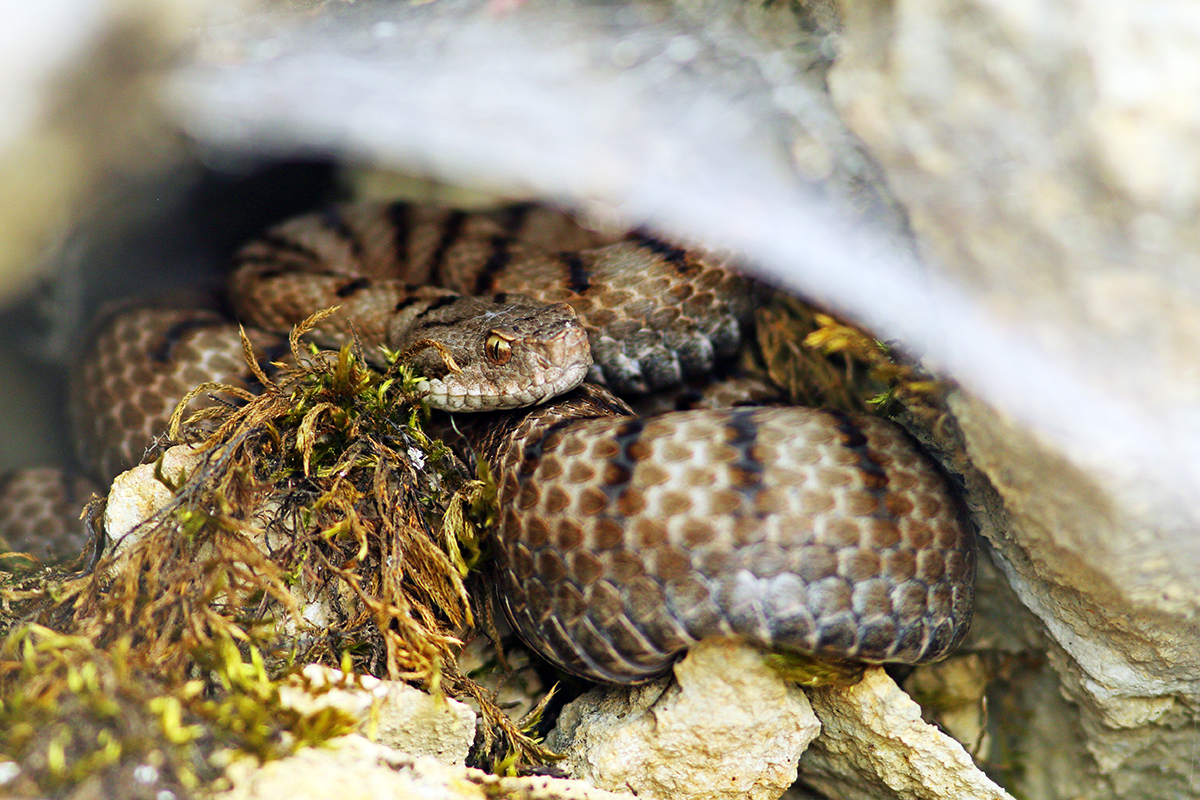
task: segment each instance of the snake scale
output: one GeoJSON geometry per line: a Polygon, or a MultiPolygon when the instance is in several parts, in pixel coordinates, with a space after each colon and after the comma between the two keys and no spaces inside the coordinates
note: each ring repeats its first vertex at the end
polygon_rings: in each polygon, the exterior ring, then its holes
{"type": "MultiPolygon", "coordinates": [[[[613,393],[636,396],[710,373],[733,356],[750,327],[758,290],[719,257],[674,245],[642,232],[604,238],[556,212],[529,205],[473,213],[396,203],[342,205],[281,224],[241,250],[229,283],[233,309],[263,348],[320,307],[342,306],[315,334],[324,345],[345,340],[347,318],[368,350],[385,343],[419,367],[431,405],[453,411],[494,411],[456,416],[463,431],[491,463],[501,489],[497,595],[515,629],[535,649],[568,671],[599,681],[634,682],[660,674],[691,644],[704,637],[738,637],[771,647],[870,662],[922,663],[942,658],[961,640],[971,620],[975,534],[944,478],[898,426],[879,418],[799,407],[696,409],[639,418],[613,393]]],[[[90,346],[75,403],[82,447],[103,478],[134,462],[187,388],[203,380],[234,380],[243,367],[235,327],[213,313],[138,309],[115,318],[90,346]]]]}

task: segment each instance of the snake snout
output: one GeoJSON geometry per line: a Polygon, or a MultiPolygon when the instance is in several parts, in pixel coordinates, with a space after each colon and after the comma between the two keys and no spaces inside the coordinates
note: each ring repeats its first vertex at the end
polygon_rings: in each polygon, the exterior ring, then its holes
{"type": "Polygon", "coordinates": [[[568,369],[582,365],[585,371],[593,362],[587,334],[576,319],[569,324],[565,324],[560,332],[547,340],[541,354],[547,368],[568,369]]]}
{"type": "Polygon", "coordinates": [[[428,378],[417,386],[431,406],[450,411],[484,411],[516,408],[541,404],[578,386],[587,376],[592,360],[587,334],[570,306],[562,303],[539,307],[537,314],[530,314],[528,306],[511,306],[501,310],[488,309],[488,333],[483,338],[483,353],[487,352],[487,341],[502,340],[504,355],[498,358],[499,348],[489,357],[473,358],[474,349],[469,347],[458,362],[459,369],[428,378]]]}
{"type": "Polygon", "coordinates": [[[531,405],[539,404],[573,389],[585,380],[593,362],[587,334],[575,318],[564,324],[554,335],[544,339],[535,347],[530,348],[530,383],[526,390],[527,396],[532,397],[531,405]]]}

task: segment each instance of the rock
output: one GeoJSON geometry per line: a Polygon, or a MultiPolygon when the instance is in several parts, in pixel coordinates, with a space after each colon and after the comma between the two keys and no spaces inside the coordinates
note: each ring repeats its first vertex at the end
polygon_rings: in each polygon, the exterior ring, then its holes
{"type": "Polygon", "coordinates": [[[463,703],[446,697],[439,698],[401,682],[381,680],[369,675],[347,675],[339,670],[310,663],[280,691],[281,704],[309,714],[327,706],[336,708],[360,720],[360,732],[376,742],[411,756],[431,756],[448,765],[463,765],[475,737],[475,713],[463,703]]]}
{"type": "MultiPolygon", "coordinates": [[[[111,486],[104,515],[104,528],[110,553],[119,564],[120,555],[138,540],[140,525],[169,503],[174,497],[173,490],[156,476],[157,464],[151,463],[137,466],[117,476],[111,486]]],[[[177,484],[181,483],[200,462],[201,454],[190,446],[180,445],[169,449],[162,455],[162,475],[177,484]]]]}
{"type": "Polygon", "coordinates": [[[1012,800],[1011,796],[985,776],[959,743],[921,719],[921,708],[891,680],[881,668],[871,668],[860,683],[847,687],[832,686],[807,690],[814,711],[822,725],[821,734],[800,761],[802,779],[832,797],[850,800],[945,800],[949,798],[972,798],[976,800],[1012,800]]]}
{"type": "Polygon", "coordinates": [[[899,0],[886,4],[842,3],[841,57],[830,73],[831,93],[844,118],[879,160],[897,197],[908,210],[921,252],[937,273],[975,301],[976,333],[951,321],[955,341],[937,348],[967,388],[950,397],[968,453],[982,476],[968,479],[1000,567],[1023,603],[1043,622],[1051,665],[1078,712],[1058,717],[1057,751],[1074,750],[1080,770],[1070,779],[1024,762],[1012,788],[1034,798],[1059,796],[1055,783],[1085,797],[1155,798],[1195,794],[1194,737],[1200,688],[1200,561],[1198,491],[1200,336],[1200,231],[1194,223],[1200,204],[1200,112],[1176,99],[1200,90],[1200,75],[1190,61],[1200,39],[1200,22],[1187,2],[1157,3],[1153,12],[1130,0],[1054,1],[1034,5],[899,0]],[[975,342],[973,359],[956,359],[954,354],[968,340],[975,342]]]}
{"type": "Polygon", "coordinates": [[[941,662],[914,670],[902,684],[903,690],[921,706],[923,719],[936,725],[964,745],[976,761],[988,761],[991,743],[987,730],[987,716],[986,693],[991,676],[983,657],[973,652],[953,656],[941,662]]]}
{"type": "MultiPolygon", "coordinates": [[[[105,150],[145,152],[186,141],[208,165],[319,153],[481,188],[567,200],[608,219],[623,218],[737,248],[785,282],[872,325],[883,339],[900,338],[965,388],[950,397],[963,436],[942,439],[1005,580],[1040,623],[1004,651],[1034,665],[1008,684],[1008,704],[990,704],[991,723],[1024,754],[1006,776],[1029,799],[1194,796],[1194,738],[1200,715],[1200,557],[1199,530],[1200,372],[1200,227],[1200,141],[1194,58],[1200,22],[1184,0],[1057,0],[1027,4],[907,0],[842,4],[836,21],[827,2],[523,2],[443,0],[418,5],[332,3],[300,10],[285,5],[188,29],[197,39],[164,87],[147,78],[162,48],[126,39],[135,69],[92,69],[103,48],[55,40],[97,27],[42,24],[26,87],[50,86],[47,76],[67,72],[104,81],[39,101],[48,122],[70,107],[65,160],[53,136],[28,134],[3,155],[15,174],[1,229],[16,232],[5,260],[23,265],[43,231],[56,229],[63,204],[90,176],[138,172],[105,150]],[[858,243],[878,241],[839,222],[813,194],[830,194],[841,211],[859,204],[895,235],[906,211],[929,272],[904,258],[904,245],[864,259],[858,243]],[[171,98],[163,114],[187,135],[128,122],[127,105],[70,105],[70,97],[110,97],[96,86],[171,98]],[[82,160],[84,177],[65,177],[59,166],[82,160]]],[[[147,269],[181,263],[189,273],[201,259],[159,257],[164,225],[145,225],[126,239],[147,269]]],[[[120,194],[105,206],[159,206],[157,189],[120,194]]],[[[71,241],[88,242],[118,226],[87,223],[71,241]]],[[[163,175],[156,187],[189,186],[181,171],[163,175]]],[[[98,263],[82,244],[67,265],[98,263]]],[[[981,596],[981,607],[995,614],[1004,606],[981,596]]]]}
{"type": "Polygon", "coordinates": [[[335,739],[324,748],[306,748],[290,757],[259,766],[248,761],[237,762],[227,769],[226,777],[233,787],[214,796],[220,800],[273,800],[284,797],[296,800],[324,800],[333,796],[343,800],[380,800],[384,798],[402,798],[414,800],[484,800],[501,797],[517,800],[631,800],[631,795],[606,792],[578,782],[541,777],[503,778],[472,769],[448,766],[430,756],[414,758],[356,734],[335,739]]]}
{"type": "Polygon", "coordinates": [[[780,678],[765,662],[761,650],[727,641],[703,641],[674,667],[674,676],[636,687],[596,689],[566,706],[546,744],[566,756],[565,766],[572,775],[605,789],[627,789],[641,798],[683,800],[690,798],[752,798],[762,800],[778,798],[795,780],[797,759],[821,728],[801,690],[780,678]]]}
{"type": "Polygon", "coordinates": [[[287,758],[258,766],[248,761],[236,763],[227,769],[226,776],[234,787],[216,796],[224,800],[266,800],[285,797],[297,799],[338,797],[342,800],[373,800],[384,797],[410,797],[425,800],[482,797],[473,787],[457,792],[413,769],[397,770],[388,762],[398,754],[359,735],[350,735],[333,741],[325,748],[306,748],[287,758]]]}

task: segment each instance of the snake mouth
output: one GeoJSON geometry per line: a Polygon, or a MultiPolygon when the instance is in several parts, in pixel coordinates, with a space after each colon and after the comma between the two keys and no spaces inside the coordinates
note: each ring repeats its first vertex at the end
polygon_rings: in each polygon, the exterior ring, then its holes
{"type": "Polygon", "coordinates": [[[491,386],[466,386],[459,381],[451,380],[452,376],[420,380],[415,390],[430,407],[445,411],[500,411],[540,404],[571,390],[582,383],[587,376],[590,363],[582,364],[544,373],[520,389],[500,391],[491,386]]]}
{"type": "Polygon", "coordinates": [[[592,360],[587,334],[579,324],[569,307],[550,306],[561,318],[552,320],[551,331],[513,331],[505,338],[512,343],[511,356],[500,365],[484,359],[475,359],[464,364],[458,371],[428,377],[417,384],[417,390],[431,407],[452,412],[479,412],[514,409],[541,404],[578,386],[587,376],[592,360]]]}
{"type": "Polygon", "coordinates": [[[466,385],[461,381],[453,380],[458,376],[448,375],[443,378],[423,379],[415,387],[417,392],[432,408],[452,412],[478,412],[506,410],[541,404],[578,386],[587,376],[591,362],[570,365],[561,369],[543,371],[520,387],[499,387],[489,384],[466,385]]]}

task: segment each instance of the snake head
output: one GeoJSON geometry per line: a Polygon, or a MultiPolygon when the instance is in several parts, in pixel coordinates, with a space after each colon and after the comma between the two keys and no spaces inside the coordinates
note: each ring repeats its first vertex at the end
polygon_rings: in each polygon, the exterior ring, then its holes
{"type": "Polygon", "coordinates": [[[593,362],[587,336],[572,308],[565,303],[545,304],[524,296],[503,293],[488,297],[442,297],[427,304],[425,308],[395,319],[389,337],[392,346],[402,352],[402,359],[424,377],[416,386],[430,406],[447,411],[483,411],[507,409],[540,404],[581,384],[593,362]]]}

